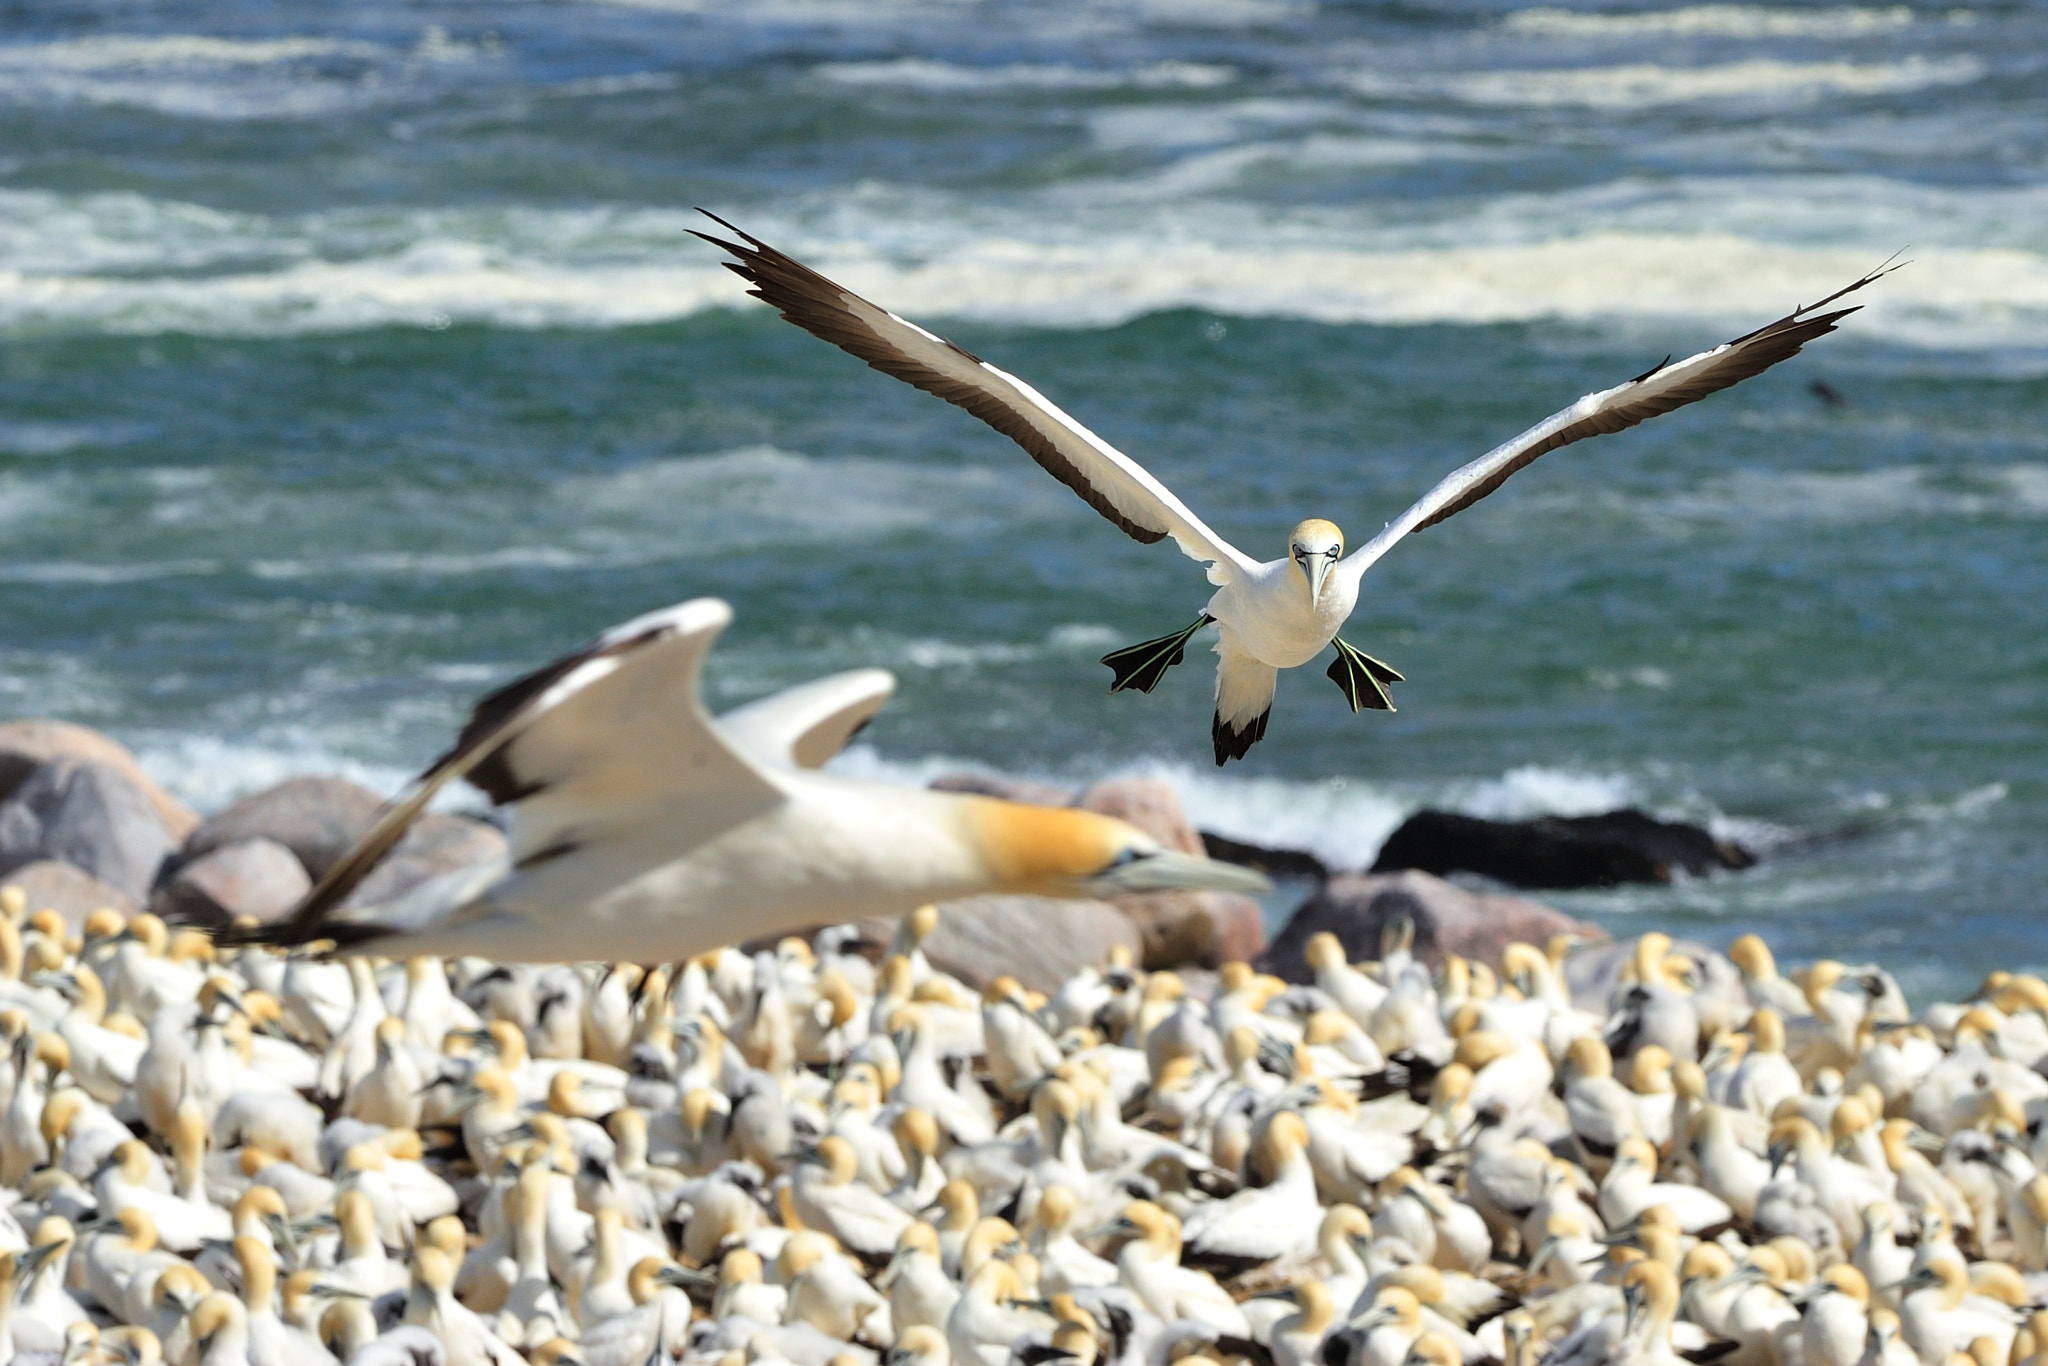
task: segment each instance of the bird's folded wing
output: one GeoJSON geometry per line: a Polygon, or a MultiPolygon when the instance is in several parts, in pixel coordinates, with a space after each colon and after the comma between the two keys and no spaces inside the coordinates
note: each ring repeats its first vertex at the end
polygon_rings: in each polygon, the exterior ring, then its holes
{"type": "Polygon", "coordinates": [[[783,792],[765,773],[726,745],[700,704],[697,684],[704,657],[732,616],[726,603],[699,599],[644,615],[607,631],[585,648],[505,685],[481,700],[455,743],[329,872],[294,913],[291,924],[302,932],[341,905],[448,783],[464,778],[515,813],[511,857],[518,872],[601,840],[634,851],[630,858],[595,861],[614,882],[636,874],[664,850],[673,858],[782,802],[783,792]]]}
{"type": "Polygon", "coordinates": [[[894,688],[894,676],[881,669],[861,669],[833,675],[762,698],[720,716],[716,724],[731,744],[754,762],[777,767],[820,768],[846,746],[886,703],[894,688]]]}
{"type": "Polygon", "coordinates": [[[749,292],[777,308],[785,319],[863,360],[872,367],[963,408],[1017,442],[1034,460],[1127,534],[1148,545],[1170,535],[1188,556],[1211,566],[1210,578],[1219,583],[1254,563],[1214,533],[1154,477],[1023,382],[952,343],[864,299],[714,215],[706,215],[742,239],[742,244],[701,233],[695,234],[739,258],[726,266],[754,286],[749,292]]]}
{"type": "Polygon", "coordinates": [[[1445,520],[1487,496],[1513,475],[1543,454],[1588,437],[1623,430],[1737,384],[1798,353],[1805,343],[1834,330],[1836,323],[1861,305],[1822,314],[1815,312],[1899,268],[1889,262],[1845,288],[1749,334],[1674,364],[1667,362],[1626,383],[1587,396],[1444,478],[1344,564],[1356,576],[1403,536],[1445,520]]]}

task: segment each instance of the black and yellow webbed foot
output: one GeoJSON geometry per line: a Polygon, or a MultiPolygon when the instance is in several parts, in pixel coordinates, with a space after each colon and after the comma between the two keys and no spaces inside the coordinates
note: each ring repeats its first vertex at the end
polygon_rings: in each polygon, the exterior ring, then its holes
{"type": "Polygon", "coordinates": [[[1389,666],[1364,654],[1340,638],[1332,638],[1337,656],[1326,675],[1336,682],[1354,713],[1364,709],[1396,711],[1387,689],[1388,684],[1405,681],[1401,674],[1389,666]]]}
{"type": "Polygon", "coordinates": [[[1205,614],[1182,631],[1111,652],[1101,658],[1100,662],[1110,667],[1114,674],[1111,693],[1133,688],[1147,694],[1156,687],[1168,669],[1183,662],[1185,646],[1194,634],[1215,620],[1205,614]]]}

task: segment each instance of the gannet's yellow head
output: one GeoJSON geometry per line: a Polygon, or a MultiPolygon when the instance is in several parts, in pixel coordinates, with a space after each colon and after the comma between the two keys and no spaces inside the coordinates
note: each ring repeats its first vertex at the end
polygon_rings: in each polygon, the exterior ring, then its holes
{"type": "Polygon", "coordinates": [[[1303,577],[1307,587],[1311,608],[1317,604],[1324,582],[1344,551],[1343,535],[1338,527],[1326,520],[1311,518],[1298,523],[1290,535],[1289,558],[1303,577]]]}
{"type": "Polygon", "coordinates": [[[1036,806],[982,797],[963,797],[969,835],[997,891],[1098,899],[1136,892],[1184,889],[1210,889],[1254,894],[1271,889],[1268,880],[1247,868],[1169,850],[1156,839],[1121,820],[1078,809],[1036,806]]]}

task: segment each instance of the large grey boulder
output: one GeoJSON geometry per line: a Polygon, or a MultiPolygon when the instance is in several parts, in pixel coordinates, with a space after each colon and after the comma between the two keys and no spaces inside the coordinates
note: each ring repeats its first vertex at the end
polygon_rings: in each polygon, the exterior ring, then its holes
{"type": "Polygon", "coordinates": [[[86,917],[97,910],[109,907],[128,917],[138,909],[137,901],[121,890],[70,864],[57,860],[38,860],[20,866],[0,877],[0,887],[17,887],[23,892],[30,915],[48,908],[57,911],[74,932],[81,928],[86,917]]]}
{"type": "Polygon", "coordinates": [[[1390,874],[1340,875],[1329,880],[1297,910],[1259,964],[1264,970],[1294,983],[1313,980],[1302,956],[1308,939],[1322,930],[1336,934],[1352,961],[1379,959],[1382,932],[1398,916],[1405,913],[1415,924],[1414,954],[1435,966],[1449,953],[1497,967],[1503,949],[1517,940],[1540,946],[1559,933],[1590,939],[1606,939],[1605,931],[1542,904],[1516,896],[1471,892],[1430,874],[1412,870],[1390,874]]]}
{"type": "Polygon", "coordinates": [[[38,766],[0,806],[0,874],[38,860],[62,860],[121,890],[134,903],[144,899],[174,841],[150,797],[120,766],[102,761],[58,758],[38,766]]]}
{"type": "Polygon", "coordinates": [[[313,885],[306,871],[289,849],[274,840],[254,838],[223,845],[183,864],[155,893],[150,909],[168,923],[214,928],[245,918],[266,924],[284,917],[305,895],[313,885]]]}
{"type": "Polygon", "coordinates": [[[289,850],[314,880],[322,877],[372,824],[383,801],[375,792],[345,778],[326,776],[297,777],[246,798],[203,821],[185,842],[180,855],[189,860],[242,840],[261,839],[272,841],[289,850]]]}
{"type": "Polygon", "coordinates": [[[938,928],[921,944],[924,954],[933,965],[978,988],[1004,973],[1016,977],[1025,987],[1049,993],[1084,966],[1104,964],[1113,948],[1121,946],[1135,958],[1143,949],[1137,929],[1116,905],[1101,902],[1027,896],[990,896],[941,904],[938,928]]]}
{"type": "Polygon", "coordinates": [[[373,906],[392,900],[429,879],[505,855],[509,841],[496,827],[481,821],[455,815],[431,814],[419,818],[396,848],[362,882],[344,904],[351,906],[373,906]]]}
{"type": "Polygon", "coordinates": [[[41,766],[59,760],[91,761],[109,765],[145,794],[174,841],[183,839],[199,823],[197,815],[163,790],[141,769],[131,752],[111,738],[89,728],[59,721],[31,719],[0,723],[0,801],[9,797],[41,766]]]}

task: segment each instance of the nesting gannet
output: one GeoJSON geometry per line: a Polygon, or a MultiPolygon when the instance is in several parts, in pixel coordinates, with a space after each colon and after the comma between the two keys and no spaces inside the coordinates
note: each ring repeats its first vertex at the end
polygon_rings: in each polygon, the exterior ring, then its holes
{"type": "Polygon", "coordinates": [[[1789,358],[1856,308],[1816,312],[1896,268],[1888,263],[1851,285],[1742,337],[1671,365],[1669,359],[1621,385],[1594,392],[1445,477],[1348,559],[1343,534],[1331,521],[1312,516],[1293,527],[1283,557],[1260,564],[1216,534],[1155,477],[1069,416],[1025,382],[844,288],[728,222],[706,213],[742,241],[695,234],[738,258],[726,265],[787,320],[891,375],[966,410],[1015,441],[1038,463],[1128,535],[1147,545],[1171,536],[1187,556],[1205,565],[1216,592],[1190,627],[1104,656],[1114,675],[1112,690],[1151,691],[1197,631],[1213,622],[1219,629],[1213,744],[1217,765],[1242,756],[1265,734],[1279,669],[1300,666],[1334,644],[1337,656],[1328,673],[1353,709],[1393,710],[1387,687],[1403,676],[1336,636],[1356,607],[1362,575],[1403,536],[1436,524],[1477,502],[1542,454],[1590,436],[1618,431],[1718,392],[1789,358]]]}
{"type": "Polygon", "coordinates": [[[489,956],[500,961],[676,961],[736,938],[867,916],[897,916],[930,902],[997,891],[1087,897],[1172,888],[1264,889],[1266,880],[1244,869],[1176,853],[1127,823],[1091,813],[858,781],[817,771],[886,701],[894,682],[883,670],[850,671],[769,696],[712,720],[697,695],[700,670],[731,609],[716,599],[694,599],[611,628],[585,648],[509,684],[481,700],[457,741],[319,882],[290,919],[242,932],[241,939],[282,944],[328,940],[353,952],[489,956]],[[341,905],[447,783],[465,778],[512,812],[512,846],[505,857],[436,879],[384,906],[358,910],[341,905]]]}

